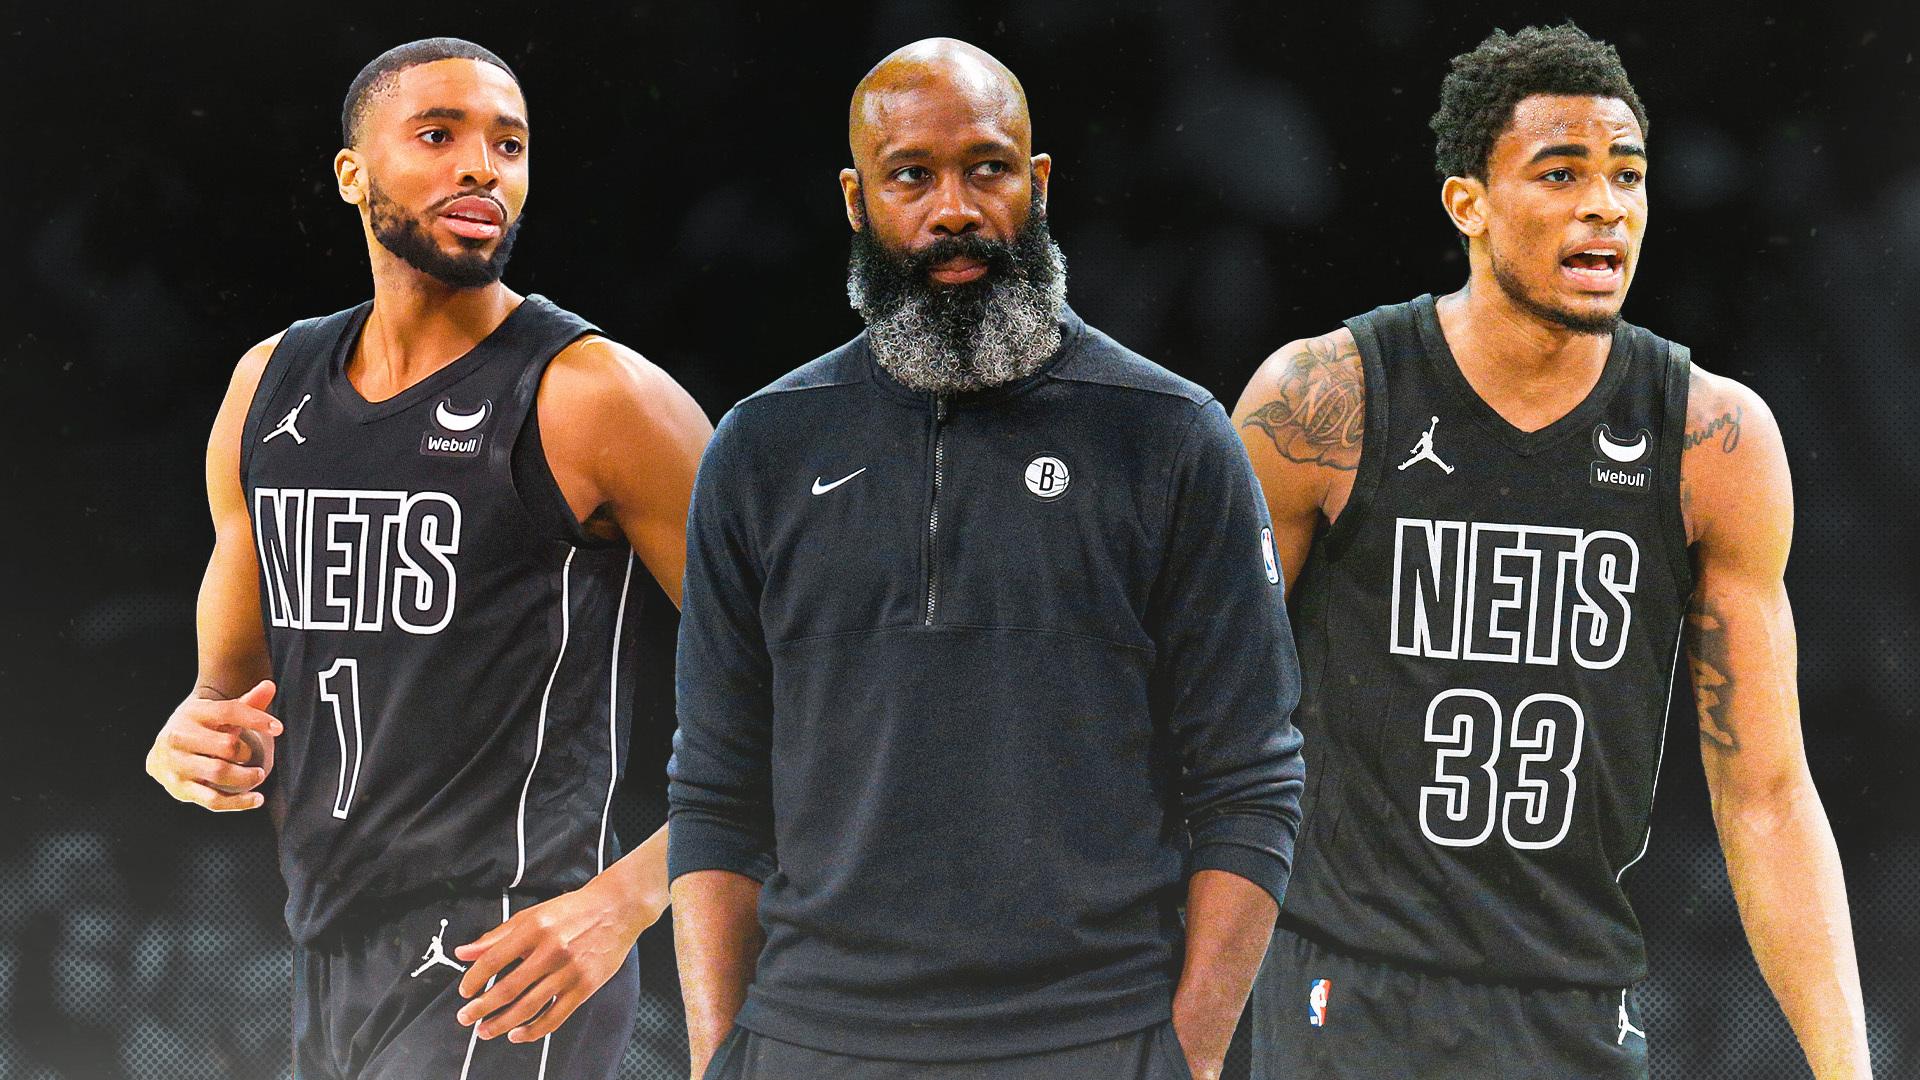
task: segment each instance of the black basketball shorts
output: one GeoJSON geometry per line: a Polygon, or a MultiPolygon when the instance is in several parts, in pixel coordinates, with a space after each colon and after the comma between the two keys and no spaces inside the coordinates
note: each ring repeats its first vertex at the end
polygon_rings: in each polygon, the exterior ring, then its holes
{"type": "MultiPolygon", "coordinates": [[[[294,1078],[303,1080],[613,1080],[633,1031],[639,992],[638,961],[631,952],[619,972],[548,1038],[525,1044],[510,1043],[504,1035],[483,1041],[455,1018],[466,1001],[457,989],[465,968],[452,951],[504,921],[504,896],[453,898],[330,934],[311,946],[294,948],[294,1078]]],[[[520,911],[535,901],[514,898],[512,910],[520,911]]]]}
{"type": "Polygon", "coordinates": [[[1626,989],[1576,988],[1543,989],[1470,981],[1408,970],[1328,950],[1283,928],[1277,930],[1250,1000],[1253,1079],[1378,1080],[1573,1080],[1577,1078],[1644,1080],[1649,1074],[1643,1021],[1626,989]]]}

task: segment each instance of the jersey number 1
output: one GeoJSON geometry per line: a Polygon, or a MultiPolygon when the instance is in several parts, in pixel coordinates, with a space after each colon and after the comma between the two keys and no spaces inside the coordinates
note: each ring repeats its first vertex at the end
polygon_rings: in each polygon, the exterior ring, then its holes
{"type": "Polygon", "coordinates": [[[1425,741],[1437,747],[1432,783],[1421,787],[1419,816],[1422,833],[1434,843],[1451,847],[1472,847],[1488,841],[1498,823],[1508,844],[1519,849],[1551,849],[1565,838],[1571,823],[1585,720],[1577,702],[1563,695],[1542,692],[1525,698],[1513,712],[1511,726],[1505,724],[1500,705],[1491,695],[1475,689],[1451,689],[1433,697],[1426,714],[1425,741]],[[1504,751],[1516,755],[1512,786],[1502,794],[1499,761],[1504,751]]]}
{"type": "Polygon", "coordinates": [[[341,658],[318,676],[319,695],[323,704],[331,707],[340,747],[339,782],[332,811],[334,817],[342,819],[347,817],[357,783],[363,749],[358,660],[351,658],[341,658]]]}

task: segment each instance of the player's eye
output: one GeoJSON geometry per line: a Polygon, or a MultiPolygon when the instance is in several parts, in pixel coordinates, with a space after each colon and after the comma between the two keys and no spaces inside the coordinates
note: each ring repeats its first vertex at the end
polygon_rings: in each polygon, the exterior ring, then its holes
{"type": "Polygon", "coordinates": [[[524,144],[518,137],[510,137],[500,141],[498,145],[502,152],[509,155],[516,156],[524,152],[524,144]]]}
{"type": "Polygon", "coordinates": [[[990,160],[979,163],[973,167],[974,174],[988,176],[996,176],[1003,175],[1010,171],[1010,166],[1004,161],[990,160]]]}
{"type": "Polygon", "coordinates": [[[1572,170],[1561,166],[1542,175],[1542,179],[1552,182],[1559,183],[1570,182],[1573,178],[1572,170]]]}
{"type": "Polygon", "coordinates": [[[918,183],[930,178],[932,174],[930,170],[922,166],[915,165],[901,168],[892,174],[895,180],[906,183],[918,183]]]}
{"type": "Polygon", "coordinates": [[[1644,179],[1644,175],[1636,169],[1622,169],[1616,178],[1622,183],[1630,186],[1640,184],[1644,179]]]}
{"type": "Polygon", "coordinates": [[[429,144],[436,145],[443,145],[451,141],[452,135],[446,129],[432,128],[421,132],[418,137],[429,144]]]}

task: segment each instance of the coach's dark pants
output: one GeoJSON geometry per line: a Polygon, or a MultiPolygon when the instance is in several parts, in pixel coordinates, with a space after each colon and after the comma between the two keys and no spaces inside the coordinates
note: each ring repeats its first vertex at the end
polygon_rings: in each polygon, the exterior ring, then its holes
{"type": "Polygon", "coordinates": [[[1170,1021],[1098,1043],[1006,1058],[969,1062],[919,1062],[862,1058],[815,1050],[759,1035],[736,1026],[714,1055],[704,1076],[705,1080],[1193,1080],[1170,1021]]]}
{"type": "MultiPolygon", "coordinates": [[[[455,946],[471,941],[503,921],[500,896],[463,898],[402,913],[295,951],[294,990],[295,1080],[613,1080],[634,1027],[639,990],[637,957],[631,952],[619,972],[548,1038],[528,1044],[510,1043],[504,1035],[483,1042],[455,1018],[466,1001],[457,991],[462,972],[449,965],[455,946]],[[440,949],[429,947],[438,935],[440,949]]],[[[535,902],[514,900],[515,912],[535,902]]]]}

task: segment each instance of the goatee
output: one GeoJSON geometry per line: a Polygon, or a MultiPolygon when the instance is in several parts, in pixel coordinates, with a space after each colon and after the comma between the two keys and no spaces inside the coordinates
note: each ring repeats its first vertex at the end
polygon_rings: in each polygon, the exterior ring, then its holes
{"type": "Polygon", "coordinates": [[[386,198],[377,185],[369,185],[370,225],[376,240],[391,253],[422,273],[451,288],[462,289],[483,287],[499,281],[510,258],[524,214],[506,227],[489,255],[480,250],[485,242],[460,238],[461,247],[470,249],[458,255],[450,255],[440,248],[430,236],[421,218],[406,211],[396,202],[386,198]]]}
{"type": "Polygon", "coordinates": [[[974,234],[945,237],[916,253],[898,253],[885,248],[865,226],[853,234],[848,281],[849,301],[867,323],[867,342],[877,362],[902,384],[916,391],[943,394],[984,389],[1016,381],[1038,371],[1058,350],[1061,338],[1058,318],[1064,306],[1067,280],[1064,256],[1051,237],[1037,195],[1027,222],[1010,241],[991,240],[974,234]],[[955,258],[969,258],[983,263],[986,271],[976,280],[949,287],[932,283],[930,269],[955,258]]]}
{"type": "Polygon", "coordinates": [[[1525,286],[1500,258],[1494,257],[1492,261],[1492,274],[1499,288],[1515,305],[1546,322],[1583,335],[1604,336],[1611,335],[1622,321],[1618,310],[1588,314],[1568,310],[1538,299],[1528,294],[1525,286]]]}

